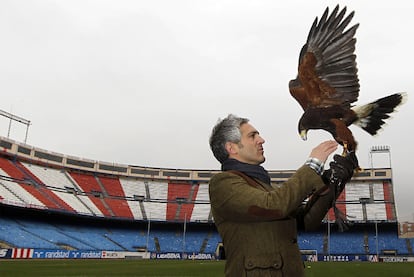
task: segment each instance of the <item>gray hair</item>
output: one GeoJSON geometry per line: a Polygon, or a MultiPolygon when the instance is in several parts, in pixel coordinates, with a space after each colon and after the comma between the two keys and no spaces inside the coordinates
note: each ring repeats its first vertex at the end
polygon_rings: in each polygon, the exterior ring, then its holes
{"type": "Polygon", "coordinates": [[[227,142],[239,143],[241,141],[241,137],[240,126],[245,123],[249,122],[249,119],[236,116],[230,113],[227,117],[221,120],[219,119],[217,123],[214,127],[211,134],[209,141],[210,147],[216,159],[221,163],[223,163],[227,159],[229,155],[225,147],[227,142]]]}

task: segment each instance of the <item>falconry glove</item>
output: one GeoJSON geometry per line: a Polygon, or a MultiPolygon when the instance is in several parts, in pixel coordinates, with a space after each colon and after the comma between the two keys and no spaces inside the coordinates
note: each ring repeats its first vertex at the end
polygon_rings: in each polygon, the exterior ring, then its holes
{"type": "Polygon", "coordinates": [[[322,176],[322,178],[329,187],[330,191],[333,195],[333,200],[332,205],[335,215],[336,221],[339,227],[340,231],[347,229],[347,227],[344,221],[346,220],[346,215],[336,207],[336,200],[339,196],[343,190],[345,186],[351,179],[353,175],[355,170],[359,168],[358,160],[356,156],[354,151],[346,153],[346,156],[334,155],[334,159],[330,164],[330,169],[325,171],[322,176]]]}
{"type": "Polygon", "coordinates": [[[333,159],[335,160],[330,163],[330,178],[337,182],[341,187],[339,193],[342,192],[343,188],[351,179],[353,175],[355,170],[359,167],[357,158],[354,151],[346,153],[346,156],[334,155],[333,159]]]}

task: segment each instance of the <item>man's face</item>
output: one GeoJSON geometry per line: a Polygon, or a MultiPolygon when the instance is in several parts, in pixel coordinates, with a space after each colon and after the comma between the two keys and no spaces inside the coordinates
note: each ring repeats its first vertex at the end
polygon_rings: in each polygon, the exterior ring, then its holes
{"type": "Polygon", "coordinates": [[[234,158],[240,161],[245,163],[257,165],[263,163],[265,160],[264,154],[263,145],[265,141],[259,134],[259,133],[252,125],[248,123],[243,123],[240,128],[241,134],[241,140],[239,144],[234,143],[232,144],[234,152],[230,157],[234,158]]]}

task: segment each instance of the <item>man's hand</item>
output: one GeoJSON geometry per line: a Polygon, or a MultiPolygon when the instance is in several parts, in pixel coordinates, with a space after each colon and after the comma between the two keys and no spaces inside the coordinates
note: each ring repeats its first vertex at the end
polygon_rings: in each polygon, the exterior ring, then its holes
{"type": "Polygon", "coordinates": [[[329,156],[331,154],[337,149],[338,145],[339,144],[335,141],[331,140],[323,142],[317,146],[311,151],[310,156],[312,158],[318,159],[320,162],[325,163],[325,162],[329,156]]]}

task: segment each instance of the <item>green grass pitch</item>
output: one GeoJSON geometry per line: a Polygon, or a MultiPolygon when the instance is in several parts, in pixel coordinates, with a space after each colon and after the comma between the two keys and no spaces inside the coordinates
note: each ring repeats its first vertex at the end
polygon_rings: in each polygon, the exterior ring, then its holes
{"type": "MultiPolygon", "coordinates": [[[[223,276],[224,265],[224,261],[215,261],[187,260],[183,261],[177,260],[93,260],[82,259],[84,260],[0,260],[0,276],[4,277],[9,276],[23,276],[27,277],[32,276],[209,276],[223,276]]],[[[395,263],[343,262],[319,262],[315,263],[305,263],[306,276],[323,276],[336,277],[347,276],[360,277],[396,276],[401,277],[410,276],[414,276],[414,263],[395,263]]]]}

